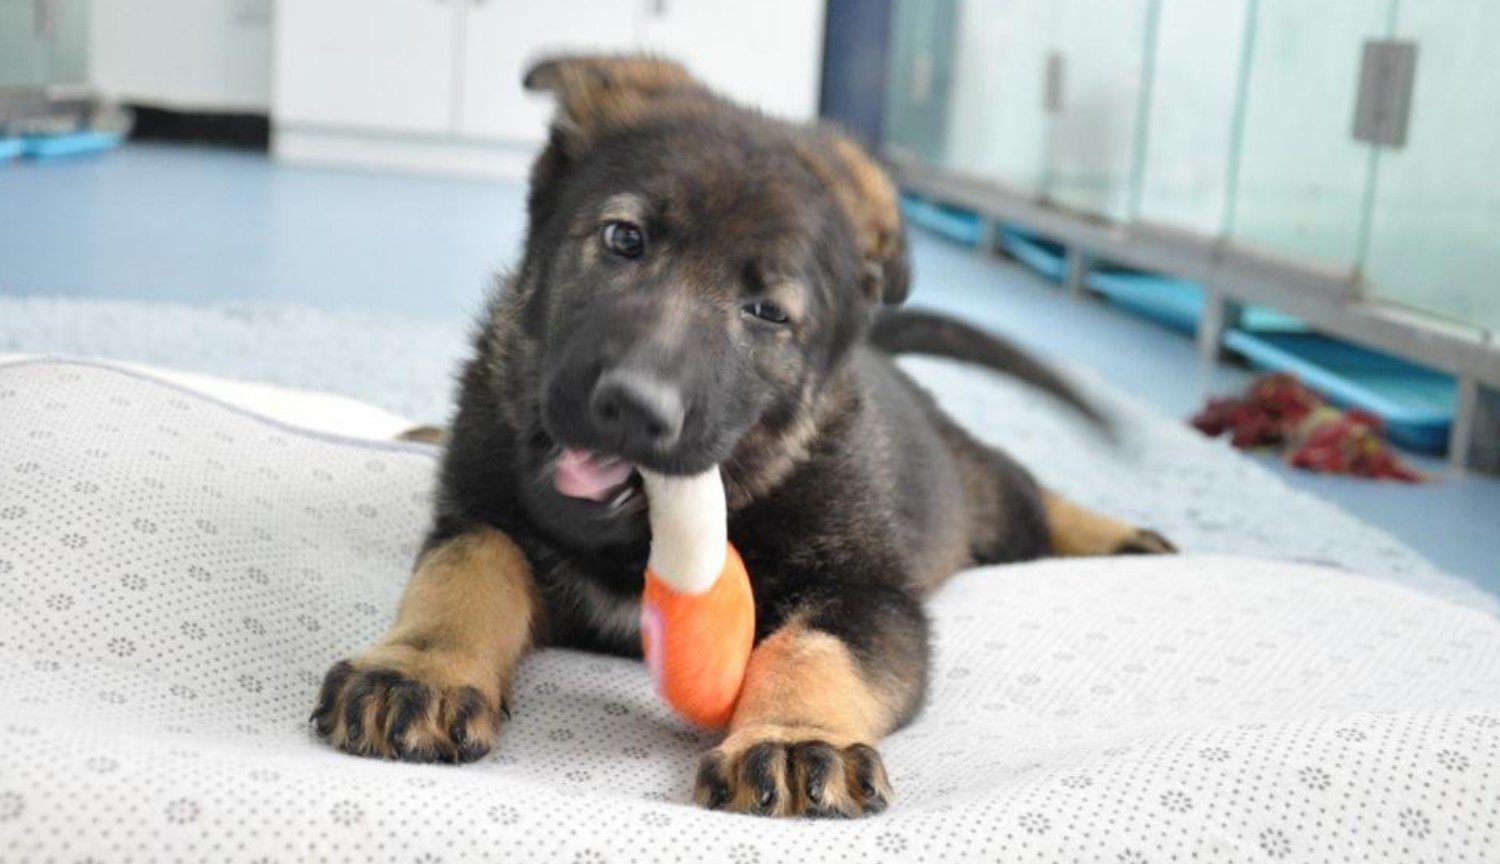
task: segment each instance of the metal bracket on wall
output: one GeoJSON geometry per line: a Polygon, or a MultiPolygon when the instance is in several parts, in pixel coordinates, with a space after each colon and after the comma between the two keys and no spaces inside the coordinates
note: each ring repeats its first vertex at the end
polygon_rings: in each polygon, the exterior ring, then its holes
{"type": "Polygon", "coordinates": [[[1356,104],[1352,134],[1354,139],[1380,147],[1399,149],[1406,143],[1417,61],[1417,44],[1411,41],[1395,40],[1372,40],[1365,43],[1360,66],[1358,98],[1356,104]]]}

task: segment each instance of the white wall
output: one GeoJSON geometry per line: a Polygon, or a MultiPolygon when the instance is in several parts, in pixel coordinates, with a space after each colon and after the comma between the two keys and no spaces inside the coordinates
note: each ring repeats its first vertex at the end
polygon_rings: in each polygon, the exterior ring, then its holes
{"type": "Polygon", "coordinates": [[[92,84],[108,97],[172,107],[214,110],[269,111],[271,98],[271,0],[93,0],[90,34],[90,76],[92,84]]]}

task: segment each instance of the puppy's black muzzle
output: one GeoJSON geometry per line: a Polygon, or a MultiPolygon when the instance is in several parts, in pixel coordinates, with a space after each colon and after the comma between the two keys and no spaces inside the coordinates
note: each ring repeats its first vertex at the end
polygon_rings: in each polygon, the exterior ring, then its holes
{"type": "Polygon", "coordinates": [[[674,447],[681,437],[685,412],[683,396],[676,385],[657,376],[627,367],[617,367],[602,374],[594,386],[589,405],[592,422],[606,438],[621,442],[622,449],[633,452],[664,452],[674,447]]]}
{"type": "Polygon", "coordinates": [[[665,474],[701,471],[723,457],[717,453],[714,415],[721,400],[712,392],[719,379],[723,334],[705,332],[703,327],[662,328],[660,315],[647,304],[620,305],[590,311],[585,320],[576,323],[550,374],[543,412],[547,429],[560,444],[618,456],[665,474]]]}

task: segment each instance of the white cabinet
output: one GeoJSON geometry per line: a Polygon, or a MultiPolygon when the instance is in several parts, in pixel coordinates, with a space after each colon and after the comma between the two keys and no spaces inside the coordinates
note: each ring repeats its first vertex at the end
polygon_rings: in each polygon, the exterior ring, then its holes
{"type": "Polygon", "coordinates": [[[709,86],[744,104],[754,105],[771,114],[789,119],[806,120],[817,116],[822,64],[825,4],[811,0],[742,0],[738,2],[713,2],[709,0],[647,0],[640,47],[679,60],[709,86]]]}
{"type": "Polygon", "coordinates": [[[542,141],[551,111],[551,100],[523,90],[520,83],[531,62],[549,53],[619,53],[631,50],[637,44],[639,12],[632,3],[619,0],[552,0],[545,2],[506,0],[481,0],[464,11],[462,87],[457,128],[462,135],[524,141],[542,141]]]}
{"type": "Polygon", "coordinates": [[[453,126],[456,0],[287,0],[276,7],[273,71],[273,110],[276,122],[404,132],[445,133],[453,126]]]}
{"type": "Polygon", "coordinates": [[[521,79],[532,61],[553,53],[622,53],[644,49],[680,61],[717,91],[780,116],[806,120],[816,116],[822,57],[824,3],[820,0],[360,0],[280,0],[275,13],[273,110],[277,156],[286,160],[520,177],[543,138],[552,107],[549,99],[523,91],[521,79]]]}

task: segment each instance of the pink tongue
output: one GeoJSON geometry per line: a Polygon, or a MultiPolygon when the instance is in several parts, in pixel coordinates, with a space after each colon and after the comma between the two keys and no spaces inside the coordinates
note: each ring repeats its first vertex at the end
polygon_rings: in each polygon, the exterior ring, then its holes
{"type": "Polygon", "coordinates": [[[556,460],[553,467],[554,486],[564,496],[603,502],[609,494],[629,479],[633,468],[631,464],[619,458],[601,456],[591,451],[566,448],[556,460]]]}

